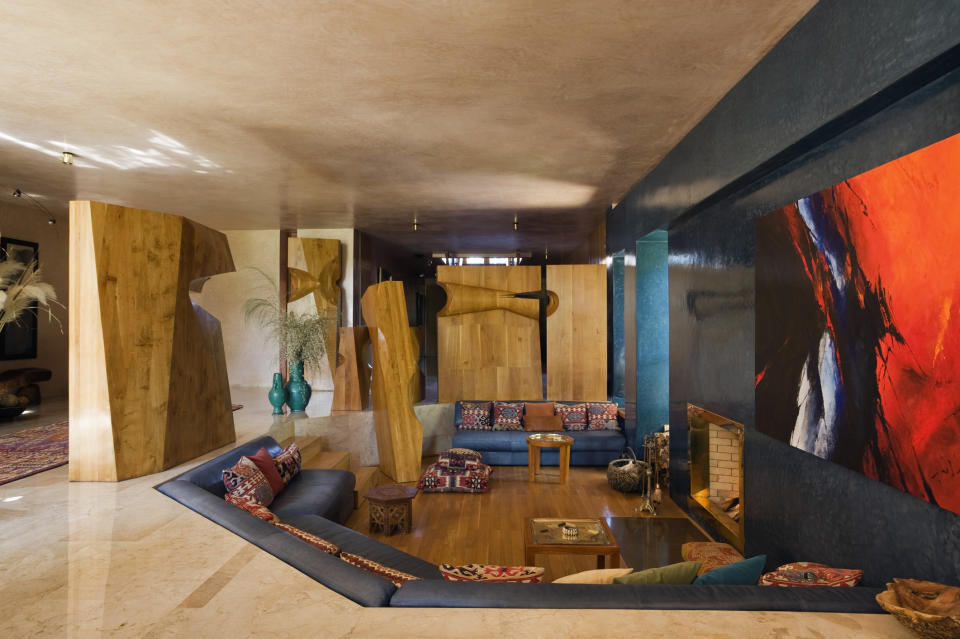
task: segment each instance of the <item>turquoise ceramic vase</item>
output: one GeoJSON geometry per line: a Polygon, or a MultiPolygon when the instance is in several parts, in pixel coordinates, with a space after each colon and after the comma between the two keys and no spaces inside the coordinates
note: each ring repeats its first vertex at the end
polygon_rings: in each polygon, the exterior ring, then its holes
{"type": "Polygon", "coordinates": [[[268,393],[268,400],[273,407],[272,415],[283,415],[283,406],[286,401],[286,392],[283,386],[281,373],[274,373],[272,386],[268,393]]]}
{"type": "Polygon", "coordinates": [[[303,376],[303,372],[304,364],[302,360],[291,364],[289,379],[287,385],[287,404],[292,412],[303,412],[308,404],[312,392],[310,386],[303,376]]]}

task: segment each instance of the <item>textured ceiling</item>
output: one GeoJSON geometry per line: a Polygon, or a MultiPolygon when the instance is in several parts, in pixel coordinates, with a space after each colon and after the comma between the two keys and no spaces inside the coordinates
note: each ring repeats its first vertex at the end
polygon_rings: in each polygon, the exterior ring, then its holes
{"type": "Polygon", "coordinates": [[[355,227],[421,252],[462,251],[565,250],[580,243],[608,207],[659,161],[813,4],[814,0],[655,0],[534,1],[366,0],[362,2],[166,0],[162,2],[7,0],[0,7],[0,83],[0,204],[18,187],[61,217],[70,199],[95,199],[181,214],[219,229],[355,227]],[[66,148],[78,156],[72,168],[59,163],[59,153],[66,148]],[[411,231],[415,215],[422,231],[411,231]],[[521,231],[511,230],[516,213],[521,231]]]}

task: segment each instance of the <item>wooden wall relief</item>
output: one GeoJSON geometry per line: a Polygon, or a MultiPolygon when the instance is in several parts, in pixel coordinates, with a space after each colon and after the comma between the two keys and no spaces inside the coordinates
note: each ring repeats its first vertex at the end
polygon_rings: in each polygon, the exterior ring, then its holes
{"type": "Polygon", "coordinates": [[[539,331],[539,299],[512,297],[517,293],[539,292],[541,288],[540,266],[438,266],[437,280],[447,293],[447,303],[438,314],[438,398],[441,403],[462,400],[535,400],[543,398],[541,357],[539,331]]]}
{"type": "Polygon", "coordinates": [[[364,350],[369,341],[368,329],[364,327],[340,327],[337,363],[334,375],[334,393],[331,407],[331,411],[358,411],[367,409],[369,405],[370,372],[364,360],[364,350]]]}
{"type": "Polygon", "coordinates": [[[547,318],[547,398],[564,400],[605,401],[607,397],[607,360],[606,265],[560,265],[547,267],[547,288],[557,293],[559,302],[556,312],[547,318]]]}
{"type": "Polygon", "coordinates": [[[188,289],[197,289],[196,280],[235,270],[225,235],[178,216],[89,201],[70,202],[69,408],[70,420],[69,479],[76,481],[117,481],[158,472],[232,442],[235,437],[228,378],[219,321],[191,302],[188,289]]]}
{"type": "Polygon", "coordinates": [[[413,385],[417,384],[419,347],[409,327],[402,281],[388,281],[368,287],[361,300],[363,317],[368,326],[373,355],[372,396],[380,469],[396,482],[415,482],[420,475],[423,429],[413,410],[413,385]]]}
{"type": "Polygon", "coordinates": [[[340,251],[340,241],[335,239],[306,238],[292,237],[288,239],[288,268],[289,286],[287,300],[292,302],[312,294],[318,315],[325,318],[326,331],[325,340],[326,352],[331,376],[335,377],[338,334],[341,268],[340,251]]]}

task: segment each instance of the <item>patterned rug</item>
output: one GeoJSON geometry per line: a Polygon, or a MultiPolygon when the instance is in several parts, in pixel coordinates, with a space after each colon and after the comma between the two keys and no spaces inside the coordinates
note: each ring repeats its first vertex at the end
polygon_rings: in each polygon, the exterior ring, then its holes
{"type": "Polygon", "coordinates": [[[69,421],[63,421],[57,423],[29,428],[18,432],[0,436],[0,485],[60,466],[68,463],[68,445],[69,421]]]}

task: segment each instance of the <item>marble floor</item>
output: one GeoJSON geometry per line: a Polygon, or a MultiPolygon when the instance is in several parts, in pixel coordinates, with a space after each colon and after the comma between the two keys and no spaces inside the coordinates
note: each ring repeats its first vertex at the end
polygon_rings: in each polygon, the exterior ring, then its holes
{"type": "MultiPolygon", "coordinates": [[[[595,637],[619,636],[634,628],[643,637],[753,638],[880,637],[909,639],[912,635],[887,615],[726,612],[722,611],[474,610],[363,608],[323,587],[282,562],[154,490],[153,486],[228,448],[224,448],[163,473],[117,483],[68,483],[66,466],[0,486],[0,631],[4,637],[244,637],[248,636],[361,637],[595,637]]],[[[233,400],[246,406],[235,414],[237,439],[242,442],[269,431],[281,433],[285,424],[275,424],[261,394],[238,389],[233,400]]],[[[59,421],[50,403],[37,423],[59,421]]]]}

